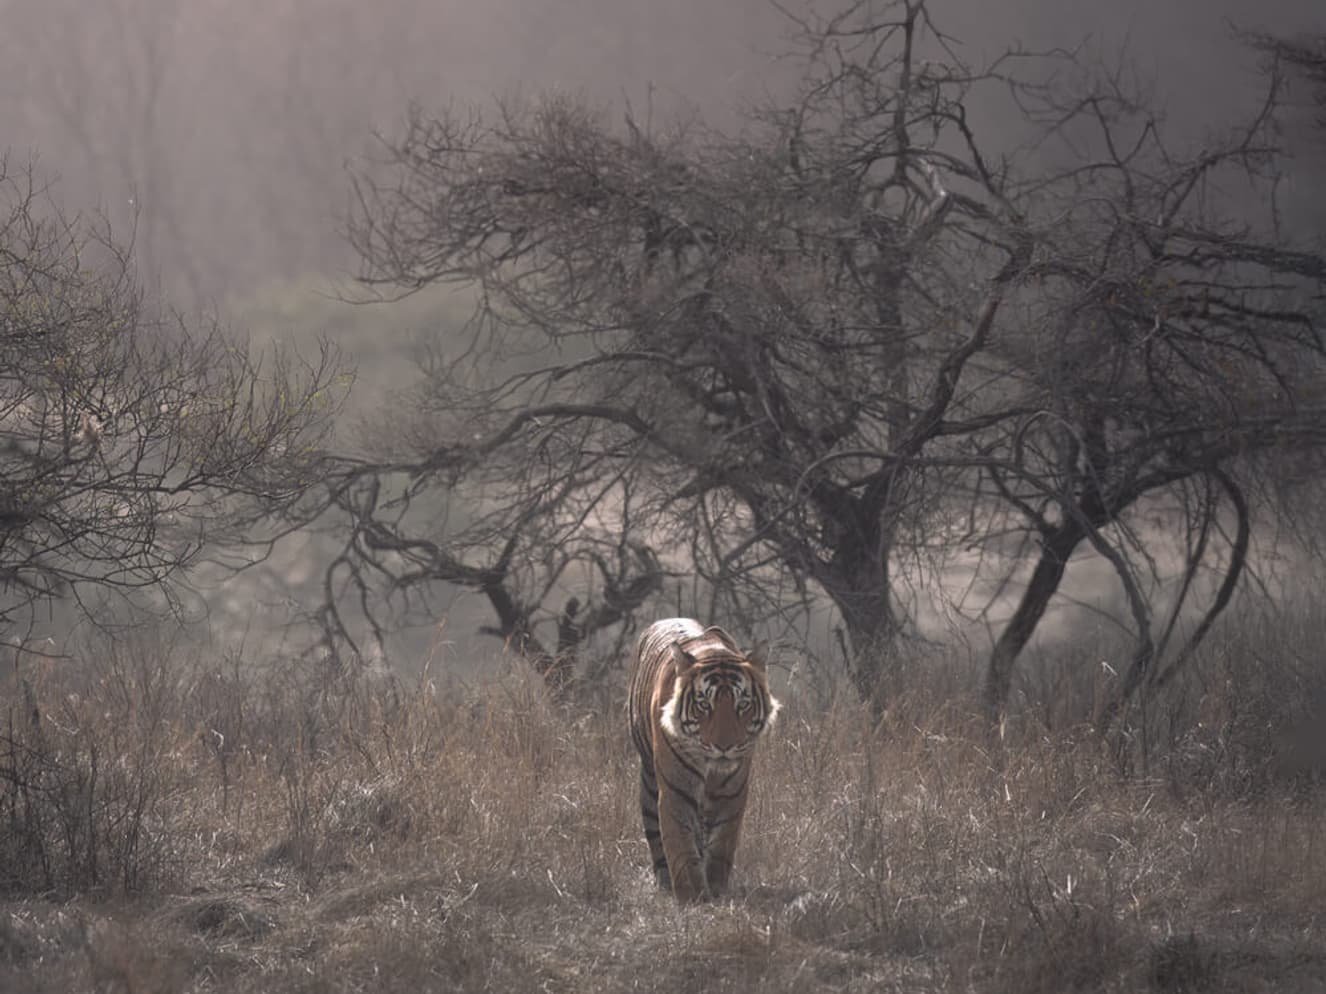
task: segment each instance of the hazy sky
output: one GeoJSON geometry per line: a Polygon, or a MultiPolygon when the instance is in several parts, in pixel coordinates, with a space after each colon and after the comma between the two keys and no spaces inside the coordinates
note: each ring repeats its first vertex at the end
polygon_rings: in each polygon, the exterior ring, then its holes
{"type": "MultiPolygon", "coordinates": [[[[781,53],[786,20],[765,0],[377,0],[97,0],[0,0],[0,140],[20,161],[35,151],[71,206],[105,206],[122,226],[138,211],[135,239],[145,267],[163,270],[167,288],[216,300],[246,292],[264,283],[350,265],[336,226],[349,197],[345,165],[369,148],[371,129],[395,130],[412,98],[427,108],[554,86],[642,109],[651,87],[659,113],[689,105],[714,122],[728,123],[742,103],[787,83],[796,69],[781,53]]],[[[1326,1],[1302,0],[933,0],[932,12],[975,64],[1018,42],[1032,48],[1087,42],[1098,53],[1113,53],[1125,42],[1130,58],[1167,108],[1171,123],[1196,133],[1257,97],[1256,57],[1232,37],[1235,26],[1287,34],[1326,29],[1326,1]]],[[[1316,200],[1316,183],[1300,184],[1300,197],[1316,200]]]]}

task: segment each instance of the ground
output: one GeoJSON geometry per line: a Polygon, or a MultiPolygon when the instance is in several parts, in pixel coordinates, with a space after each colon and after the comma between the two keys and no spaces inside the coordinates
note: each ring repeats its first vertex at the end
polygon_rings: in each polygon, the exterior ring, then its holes
{"type": "Polygon", "coordinates": [[[356,678],[271,680],[121,660],[81,694],[37,687],[40,718],[24,728],[17,708],[0,743],[7,838],[0,844],[8,896],[0,906],[0,992],[786,991],[1326,991],[1326,798],[1310,777],[1257,771],[1232,739],[1235,723],[1212,731],[1197,723],[1145,763],[1082,726],[1050,730],[1028,716],[1001,739],[960,707],[928,697],[898,703],[880,723],[849,700],[792,700],[760,754],[733,892],[724,900],[684,909],[652,886],[636,800],[637,769],[619,709],[605,702],[551,705],[533,681],[515,676],[465,691],[356,678]]]}

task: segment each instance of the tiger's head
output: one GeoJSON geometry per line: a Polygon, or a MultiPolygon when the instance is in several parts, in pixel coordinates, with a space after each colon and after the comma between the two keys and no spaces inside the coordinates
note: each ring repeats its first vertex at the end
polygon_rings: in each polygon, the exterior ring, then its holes
{"type": "Polygon", "coordinates": [[[768,690],[766,654],[767,646],[762,643],[743,655],[718,630],[710,628],[701,636],[671,644],[671,661],[675,679],[672,697],[661,710],[662,727],[674,738],[692,743],[710,760],[735,760],[746,754],[772,722],[780,706],[768,690]],[[715,632],[720,638],[709,637],[715,632]]]}

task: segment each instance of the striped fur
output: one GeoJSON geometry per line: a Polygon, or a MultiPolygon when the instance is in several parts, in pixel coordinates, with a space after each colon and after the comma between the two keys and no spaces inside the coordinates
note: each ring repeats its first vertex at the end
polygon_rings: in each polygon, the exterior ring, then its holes
{"type": "Polygon", "coordinates": [[[769,693],[763,645],[744,654],[723,630],[680,618],[657,621],[644,631],[637,642],[628,706],[631,733],[642,762],[640,800],[644,827],[658,884],[686,902],[722,893],[728,881],[745,810],[754,744],[772,722],[780,705],[769,693]]]}

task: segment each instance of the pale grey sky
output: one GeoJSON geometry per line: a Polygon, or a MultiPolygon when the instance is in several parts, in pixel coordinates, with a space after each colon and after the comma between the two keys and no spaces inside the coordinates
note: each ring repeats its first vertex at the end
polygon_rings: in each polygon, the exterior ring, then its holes
{"type": "MultiPolygon", "coordinates": [[[[0,41],[0,143],[20,161],[37,152],[46,171],[60,176],[59,193],[76,208],[100,203],[124,226],[132,207],[138,211],[136,241],[144,267],[163,271],[165,287],[178,294],[218,299],[280,279],[349,265],[335,225],[349,195],[345,164],[369,148],[372,128],[393,130],[412,99],[429,108],[553,86],[642,107],[651,88],[661,114],[688,104],[719,125],[730,122],[737,106],[788,80],[795,68],[783,58],[786,22],[768,0],[488,0],[184,0],[44,0],[40,3],[9,0],[0,41]]],[[[1312,0],[932,0],[932,14],[958,41],[970,62],[981,62],[1014,42],[1037,48],[1086,41],[1096,52],[1113,53],[1123,43],[1142,78],[1153,82],[1172,122],[1197,132],[1256,99],[1255,56],[1233,38],[1233,26],[1276,32],[1326,31],[1326,3],[1312,0]]],[[[1300,184],[1299,197],[1316,197],[1316,184],[1300,184]]]]}

